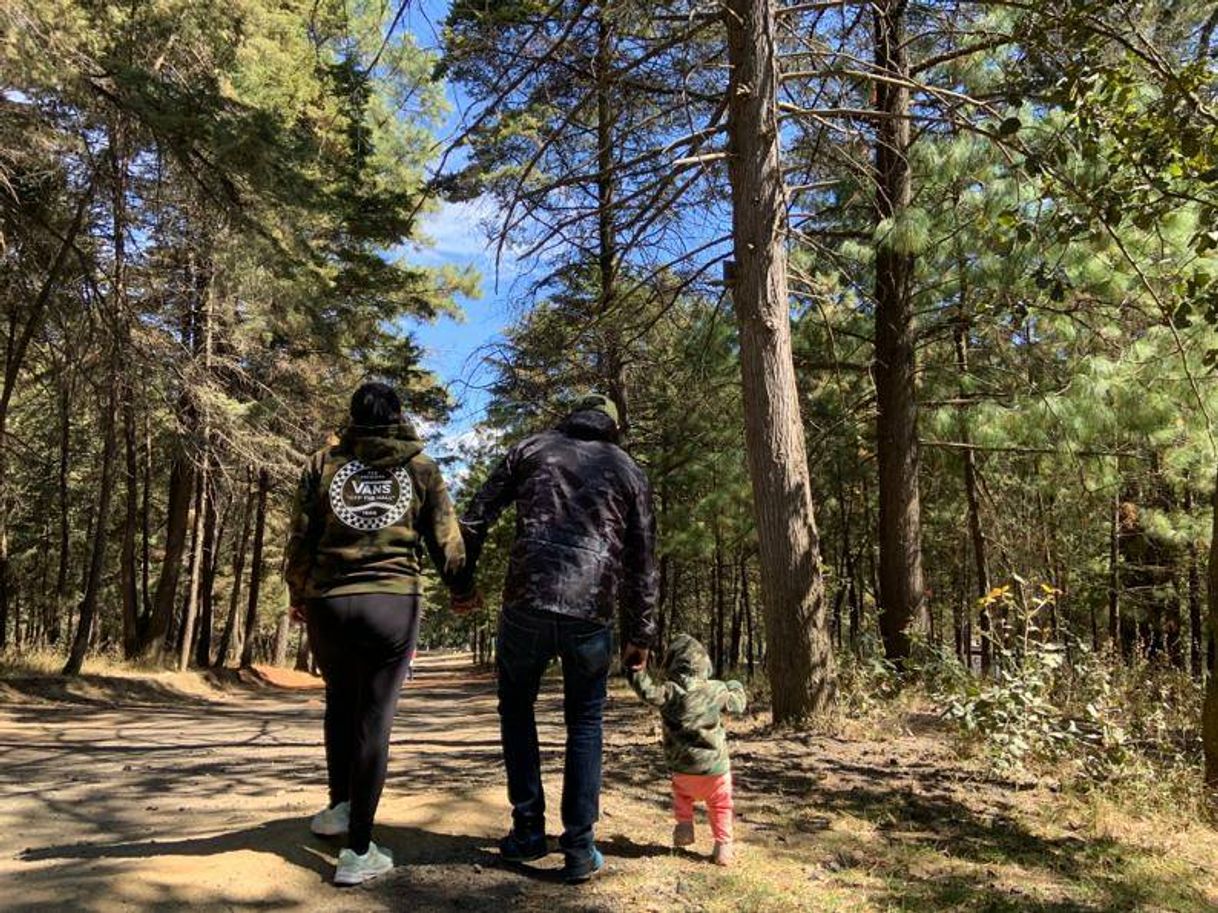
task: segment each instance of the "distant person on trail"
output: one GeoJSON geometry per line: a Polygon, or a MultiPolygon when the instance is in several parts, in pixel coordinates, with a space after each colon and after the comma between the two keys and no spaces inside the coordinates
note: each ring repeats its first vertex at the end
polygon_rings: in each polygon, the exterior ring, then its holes
{"type": "Polygon", "coordinates": [[[691,636],[682,634],[674,639],[664,659],[665,682],[655,685],[644,668],[627,671],[628,681],[644,701],[660,710],[666,763],[671,774],[674,819],[673,845],[686,848],[694,843],[694,802],[705,801],[714,842],[712,861],[724,867],[733,863],[733,802],[731,768],[722,713],[742,714],[748,701],[742,684],[734,680],[725,682],[712,679],[712,663],[704,646],[691,636]]]}
{"type": "Polygon", "coordinates": [[[307,622],[311,644],[326,683],[325,740],[330,805],[311,819],[311,831],[320,836],[347,836],[347,847],[341,851],[334,880],[339,885],[357,885],[392,869],[392,856],[370,840],[373,821],[386,776],[390,731],[401,687],[419,632],[422,554],[426,549],[445,580],[452,580],[464,562],[464,548],[455,513],[437,465],[423,453],[423,445],[390,386],[369,382],[354,392],[350,408],[350,422],[337,443],[314,454],[301,476],[287,551],[287,579],[294,619],[307,622]]]}
{"type": "Polygon", "coordinates": [[[548,854],[539,748],[534,706],[545,669],[556,656],[562,661],[566,739],[562,801],[564,880],[571,884],[589,880],[605,863],[595,846],[593,828],[599,816],[604,708],[613,647],[612,620],[619,613],[625,667],[643,668],[654,636],[657,583],[654,549],[655,527],[650,488],[642,469],[618,446],[618,411],[608,398],[595,394],[582,398],[558,428],[532,436],[510,449],[471,502],[461,521],[469,560],[454,593],[454,610],[467,611],[478,603],[473,584],[474,564],[492,524],[510,504],[516,507],[515,538],[510,554],[497,642],[499,716],[513,826],[500,843],[501,858],[514,862],[532,861],[548,854]]]}

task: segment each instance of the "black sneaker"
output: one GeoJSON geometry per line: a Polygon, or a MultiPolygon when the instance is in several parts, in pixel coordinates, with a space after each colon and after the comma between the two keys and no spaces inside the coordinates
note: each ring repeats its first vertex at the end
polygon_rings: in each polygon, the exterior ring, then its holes
{"type": "Polygon", "coordinates": [[[544,833],[522,835],[513,829],[508,835],[501,839],[499,846],[500,856],[504,861],[514,863],[531,862],[542,858],[549,853],[548,840],[544,833]]]}
{"type": "Polygon", "coordinates": [[[581,859],[575,860],[568,856],[561,872],[561,877],[564,883],[572,885],[585,883],[604,868],[605,860],[599,850],[593,847],[590,855],[581,859]]]}

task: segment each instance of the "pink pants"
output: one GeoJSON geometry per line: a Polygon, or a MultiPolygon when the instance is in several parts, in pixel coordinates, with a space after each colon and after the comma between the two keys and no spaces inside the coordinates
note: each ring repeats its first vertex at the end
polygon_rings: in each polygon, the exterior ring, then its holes
{"type": "Polygon", "coordinates": [[[702,801],[706,803],[710,825],[715,841],[721,843],[732,842],[733,810],[732,782],[730,773],[716,775],[700,775],[677,773],[672,775],[673,810],[676,820],[681,823],[693,821],[695,802],[702,801]]]}

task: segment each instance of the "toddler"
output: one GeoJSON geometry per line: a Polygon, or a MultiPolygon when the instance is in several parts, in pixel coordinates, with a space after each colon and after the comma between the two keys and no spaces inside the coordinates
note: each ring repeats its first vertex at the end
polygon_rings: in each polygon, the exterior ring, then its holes
{"type": "Polygon", "coordinates": [[[641,699],[660,709],[666,763],[672,776],[673,808],[676,823],[673,834],[674,846],[685,847],[694,844],[693,808],[696,801],[705,801],[714,841],[712,859],[717,865],[730,866],[733,860],[733,806],[730,764],[722,715],[724,711],[740,715],[746,707],[746,694],[739,681],[722,682],[711,678],[712,666],[707,651],[695,638],[685,634],[677,636],[670,646],[663,664],[666,682],[655,684],[644,669],[627,672],[627,678],[641,699]]]}

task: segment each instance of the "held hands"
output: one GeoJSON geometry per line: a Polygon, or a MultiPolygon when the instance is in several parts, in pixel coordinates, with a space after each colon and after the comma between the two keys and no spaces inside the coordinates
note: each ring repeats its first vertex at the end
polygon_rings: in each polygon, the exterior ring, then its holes
{"type": "Polygon", "coordinates": [[[623,667],[630,672],[635,672],[643,670],[646,666],[649,655],[650,649],[633,644],[627,644],[623,651],[622,660],[623,667]]]}
{"type": "Polygon", "coordinates": [[[485,603],[479,590],[475,589],[466,594],[452,593],[450,607],[452,612],[459,616],[465,616],[481,608],[485,603]]]}

